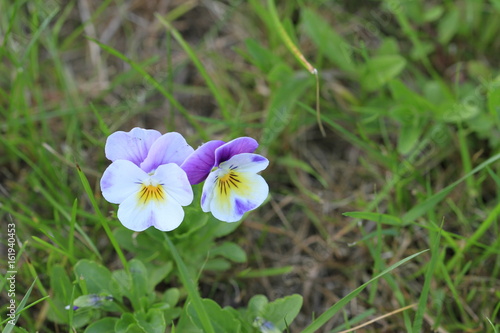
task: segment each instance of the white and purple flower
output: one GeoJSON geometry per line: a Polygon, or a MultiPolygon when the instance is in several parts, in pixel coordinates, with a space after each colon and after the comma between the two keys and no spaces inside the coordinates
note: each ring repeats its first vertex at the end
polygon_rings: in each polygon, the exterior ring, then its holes
{"type": "Polygon", "coordinates": [[[222,141],[216,140],[205,143],[186,159],[181,166],[186,173],[191,184],[197,184],[205,180],[201,201],[201,207],[204,212],[211,212],[217,219],[227,222],[235,222],[241,219],[245,213],[256,208],[262,204],[268,196],[269,188],[263,177],[257,174],[268,166],[269,161],[261,155],[253,154],[258,146],[257,140],[247,137],[241,137],[226,143],[222,141]]]}
{"type": "Polygon", "coordinates": [[[103,197],[108,201],[119,205],[117,216],[121,223],[126,227],[135,231],[142,231],[152,226],[163,231],[169,231],[178,227],[184,218],[184,212],[182,207],[191,204],[193,197],[192,189],[186,174],[180,166],[188,156],[192,154],[194,150],[179,133],[173,132],[162,135],[158,131],[135,128],[128,132],[115,132],[108,137],[105,148],[106,157],[113,162],[105,171],[100,182],[103,197]]]}

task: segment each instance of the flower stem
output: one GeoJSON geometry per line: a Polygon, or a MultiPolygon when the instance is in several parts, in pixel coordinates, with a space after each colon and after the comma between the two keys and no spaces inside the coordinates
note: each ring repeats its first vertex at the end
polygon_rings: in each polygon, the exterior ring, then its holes
{"type": "Polygon", "coordinates": [[[196,285],[188,273],[187,268],[175,246],[170,239],[166,233],[164,233],[167,245],[171,252],[176,263],[179,273],[180,278],[184,286],[186,287],[189,297],[193,303],[194,308],[197,313],[202,324],[204,332],[209,333],[215,333],[212,324],[204,307],[196,285]]]}

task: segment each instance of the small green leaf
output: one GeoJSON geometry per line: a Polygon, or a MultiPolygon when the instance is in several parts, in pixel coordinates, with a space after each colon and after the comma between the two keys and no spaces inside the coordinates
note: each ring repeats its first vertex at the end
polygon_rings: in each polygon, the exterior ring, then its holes
{"type": "MultiPolygon", "coordinates": [[[[232,312],[221,308],[217,303],[210,299],[202,299],[202,303],[209,317],[215,332],[220,333],[239,333],[241,328],[241,324],[237,321],[232,312]]],[[[203,327],[200,321],[197,313],[191,303],[187,306],[187,311],[191,318],[193,322],[197,327],[201,328],[203,327]]]]}
{"type": "Polygon", "coordinates": [[[374,91],[380,88],[392,79],[399,75],[406,65],[406,61],[401,55],[383,55],[370,58],[362,68],[361,82],[364,88],[369,91],[374,91]]]}
{"type": "Polygon", "coordinates": [[[281,331],[285,329],[288,324],[289,326],[298,314],[302,306],[303,300],[302,295],[295,294],[278,299],[265,305],[261,316],[267,320],[273,323],[281,331]]]}
{"type": "Polygon", "coordinates": [[[460,12],[456,6],[452,6],[445,15],[440,21],[438,27],[438,40],[441,44],[446,45],[453,37],[457,33],[460,23],[460,12]]]}
{"type": "Polygon", "coordinates": [[[280,58],[276,56],[273,52],[265,48],[259,43],[253,39],[246,39],[245,42],[249,55],[250,55],[249,60],[264,73],[270,72],[274,65],[281,62],[280,58]]]}
{"type": "Polygon", "coordinates": [[[145,295],[149,295],[153,291],[153,287],[149,283],[148,276],[148,272],[144,264],[140,260],[136,259],[132,259],[129,264],[130,264],[130,271],[132,278],[132,287],[136,295],[140,297],[145,295]]]}
{"type": "Polygon", "coordinates": [[[169,261],[159,266],[153,265],[149,265],[148,270],[147,268],[148,274],[148,280],[149,280],[148,284],[153,288],[158,284],[164,280],[173,269],[173,262],[169,261]]]}
{"type": "Polygon", "coordinates": [[[115,327],[115,332],[118,333],[148,333],[140,328],[137,324],[136,320],[133,314],[129,313],[123,313],[120,319],[116,322],[115,327]]]}
{"type": "Polygon", "coordinates": [[[107,268],[101,265],[87,259],[81,259],[75,266],[74,270],[77,278],[84,281],[86,288],[86,293],[91,294],[99,294],[103,292],[112,293],[118,289],[117,285],[113,281],[111,273],[107,268]]]}
{"type": "Polygon", "coordinates": [[[106,317],[91,324],[85,329],[84,333],[95,333],[110,332],[114,332],[115,330],[115,326],[119,319],[110,317],[106,317]]]}
{"type": "Polygon", "coordinates": [[[216,247],[209,252],[211,257],[221,256],[226,258],[234,262],[240,263],[244,263],[247,259],[245,251],[238,245],[232,242],[224,242],[224,243],[216,247]]]}
{"type": "Polygon", "coordinates": [[[180,297],[180,292],[178,288],[169,288],[163,295],[163,299],[169,306],[173,308],[178,302],[180,297]]]}
{"type": "Polygon", "coordinates": [[[330,25],[327,21],[313,11],[308,9],[304,9],[303,12],[302,22],[306,33],[312,40],[322,53],[334,63],[346,72],[354,73],[356,69],[353,54],[353,49],[330,25]]]}
{"type": "Polygon", "coordinates": [[[162,309],[151,309],[145,314],[141,312],[133,314],[137,321],[137,325],[146,332],[151,333],[164,333],[166,329],[166,324],[162,309]]]}
{"type": "Polygon", "coordinates": [[[397,146],[398,151],[401,155],[405,155],[411,152],[414,147],[419,143],[419,138],[421,137],[423,129],[419,126],[417,119],[411,123],[403,123],[399,131],[399,136],[397,146]]]}

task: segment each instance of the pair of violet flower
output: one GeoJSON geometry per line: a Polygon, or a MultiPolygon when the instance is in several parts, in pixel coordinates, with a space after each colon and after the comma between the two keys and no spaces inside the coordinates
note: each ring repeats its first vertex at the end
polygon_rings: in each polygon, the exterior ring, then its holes
{"type": "Polygon", "coordinates": [[[105,147],[105,156],[113,162],[104,172],[100,183],[103,196],[107,201],[119,205],[117,216],[121,223],[130,230],[142,231],[152,226],[162,231],[169,231],[178,227],[184,219],[183,206],[191,205],[193,198],[192,185],[205,181],[202,192],[201,205],[203,211],[212,213],[217,219],[227,222],[235,222],[241,219],[243,214],[260,206],[268,196],[269,190],[267,183],[258,173],[268,167],[269,161],[261,155],[253,154],[259,145],[255,140],[246,136],[227,142],[217,140],[209,141],[195,150],[188,144],[181,134],[173,132],[162,135],[158,131],[135,128],[128,132],[118,131],[108,137],[105,147]]]}

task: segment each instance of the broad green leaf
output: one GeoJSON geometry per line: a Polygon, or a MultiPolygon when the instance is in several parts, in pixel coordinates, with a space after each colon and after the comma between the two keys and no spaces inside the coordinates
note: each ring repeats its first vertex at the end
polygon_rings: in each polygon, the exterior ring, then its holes
{"type": "Polygon", "coordinates": [[[85,329],[84,333],[97,333],[110,332],[114,332],[115,330],[115,326],[119,319],[111,317],[106,317],[91,324],[85,329]]]}
{"type": "Polygon", "coordinates": [[[451,123],[457,123],[461,122],[466,121],[478,115],[481,111],[480,107],[476,103],[471,100],[463,99],[465,100],[455,102],[447,103],[441,106],[441,119],[446,122],[451,123]]]}
{"type": "Polygon", "coordinates": [[[391,93],[396,101],[403,105],[407,106],[411,106],[419,110],[431,110],[436,111],[437,107],[435,106],[425,98],[420,95],[407,87],[402,81],[398,79],[394,79],[388,83],[391,93]]]}
{"type": "Polygon", "coordinates": [[[345,41],[330,25],[327,21],[310,9],[304,9],[302,12],[302,22],[305,32],[324,55],[343,70],[350,73],[356,73],[356,66],[353,55],[354,51],[350,44],[345,41]]]}
{"type": "Polygon", "coordinates": [[[133,314],[126,312],[128,313],[123,313],[119,320],[116,322],[115,327],[115,333],[149,333],[141,329],[137,324],[137,322],[133,314]]]}
{"type": "Polygon", "coordinates": [[[246,47],[250,56],[250,61],[264,73],[270,72],[274,65],[281,62],[281,59],[268,49],[263,47],[260,43],[253,39],[246,39],[245,42],[246,47]]]}
{"type": "Polygon", "coordinates": [[[342,214],[342,215],[350,217],[357,219],[360,219],[372,221],[383,224],[391,225],[396,226],[402,226],[403,224],[402,220],[399,218],[391,215],[378,213],[366,212],[347,212],[342,214]]]}
{"type": "Polygon", "coordinates": [[[301,295],[295,294],[278,299],[265,305],[261,316],[265,319],[273,323],[276,327],[282,331],[289,325],[290,325],[295,318],[299,312],[302,306],[303,299],[301,295]]]}
{"type": "Polygon", "coordinates": [[[105,267],[101,265],[87,259],[81,259],[75,266],[74,270],[76,275],[79,280],[84,280],[85,285],[87,290],[86,293],[91,294],[99,294],[105,292],[112,294],[118,289],[114,282],[112,278],[111,272],[105,267]]]}
{"type": "Polygon", "coordinates": [[[205,263],[204,268],[205,270],[220,271],[225,271],[231,268],[231,264],[229,261],[222,258],[216,258],[214,259],[210,259],[205,263]]]}
{"type": "Polygon", "coordinates": [[[161,282],[172,272],[173,268],[173,264],[171,261],[167,261],[160,265],[148,265],[147,269],[148,273],[148,285],[150,285],[152,289],[153,288],[161,282]]]}
{"type": "Polygon", "coordinates": [[[136,259],[132,259],[130,262],[130,271],[132,278],[132,287],[134,300],[132,302],[136,311],[140,308],[143,309],[149,307],[149,302],[154,296],[153,290],[155,286],[149,285],[148,272],[144,264],[140,260],[136,259]],[[140,301],[140,307],[138,307],[137,300],[138,298],[140,301]]]}
{"type": "Polygon", "coordinates": [[[217,224],[213,235],[216,238],[225,236],[230,234],[240,226],[241,222],[228,223],[220,221],[212,217],[211,216],[210,223],[213,224],[217,224]]]}
{"type": "Polygon", "coordinates": [[[411,152],[414,147],[419,143],[419,138],[421,137],[423,128],[421,128],[416,118],[412,123],[403,123],[399,131],[399,135],[398,139],[397,148],[398,152],[402,155],[405,155],[411,152]]]}
{"type": "Polygon", "coordinates": [[[424,20],[427,22],[431,22],[435,21],[441,17],[445,11],[444,7],[439,5],[436,5],[432,7],[425,11],[424,16],[424,20]]]}
{"type": "Polygon", "coordinates": [[[54,265],[50,271],[50,285],[53,292],[52,301],[54,305],[62,311],[49,311],[48,317],[53,321],[61,323],[65,322],[67,319],[67,315],[64,311],[64,307],[70,303],[73,287],[66,271],[61,265],[54,265]]]}
{"type": "Polygon", "coordinates": [[[180,292],[178,288],[171,288],[164,292],[163,295],[163,299],[169,306],[173,308],[178,302],[180,297],[180,292]]]}
{"type": "Polygon", "coordinates": [[[256,317],[262,314],[264,310],[265,307],[269,302],[266,296],[262,295],[254,295],[250,300],[248,304],[248,308],[247,313],[249,313],[252,317],[256,317]]]}
{"type": "Polygon", "coordinates": [[[380,88],[392,79],[399,75],[406,65],[406,61],[401,55],[384,55],[371,58],[366,62],[362,68],[361,75],[361,83],[366,90],[370,91],[374,91],[380,88]]]}
{"type": "Polygon", "coordinates": [[[131,276],[128,274],[123,270],[116,270],[112,272],[112,278],[117,287],[116,293],[114,296],[116,297],[126,295],[130,291],[132,287],[132,283],[131,276]]]}
{"type": "MultiPolygon", "coordinates": [[[[202,299],[202,303],[216,333],[236,333],[240,332],[241,326],[234,316],[232,312],[221,308],[217,303],[210,299],[202,299]]],[[[197,313],[191,303],[190,303],[187,310],[193,321],[193,322],[197,327],[201,328],[203,327],[201,323],[197,313]]]]}
{"type": "Polygon", "coordinates": [[[224,243],[214,248],[210,252],[210,257],[220,256],[224,257],[234,262],[241,263],[246,262],[247,259],[246,254],[242,248],[238,245],[232,242],[224,242],[224,243]]]}
{"type": "Polygon", "coordinates": [[[164,333],[166,329],[166,324],[162,309],[151,309],[145,314],[141,312],[133,314],[137,321],[137,325],[146,332],[151,333],[164,333]]]}
{"type": "Polygon", "coordinates": [[[460,23],[460,12],[456,6],[452,6],[445,15],[439,22],[438,27],[438,41],[444,45],[448,43],[453,37],[457,33],[460,23]]]}

